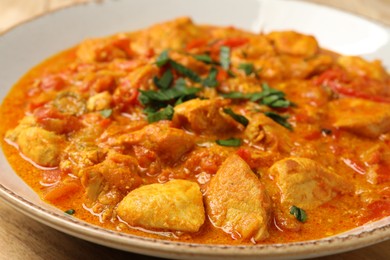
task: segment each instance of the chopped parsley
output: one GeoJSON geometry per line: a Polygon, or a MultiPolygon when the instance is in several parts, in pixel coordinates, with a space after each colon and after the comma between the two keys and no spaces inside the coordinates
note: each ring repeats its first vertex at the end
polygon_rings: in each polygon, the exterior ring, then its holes
{"type": "Polygon", "coordinates": [[[216,87],[218,84],[218,82],[216,78],[218,73],[218,70],[213,66],[210,71],[208,75],[203,81],[203,85],[207,87],[216,87]]]}
{"type": "Polygon", "coordinates": [[[168,50],[164,50],[157,58],[156,61],[156,65],[159,67],[161,67],[168,63],[170,60],[169,56],[169,52],[168,50]]]}
{"type": "Polygon", "coordinates": [[[99,110],[100,115],[105,118],[109,118],[112,114],[112,109],[105,109],[100,111],[99,110]]]}
{"type": "Polygon", "coordinates": [[[190,87],[187,86],[185,80],[182,78],[178,78],[172,88],[160,89],[156,91],[150,90],[140,90],[139,100],[141,104],[145,106],[144,112],[147,116],[149,122],[154,122],[165,119],[168,120],[172,119],[173,113],[173,109],[172,105],[176,105],[183,102],[197,97],[195,94],[201,90],[200,88],[190,87]]]}
{"type": "Polygon", "coordinates": [[[75,214],[75,210],[74,209],[70,209],[63,212],[67,214],[69,215],[71,215],[75,214]]]}
{"type": "Polygon", "coordinates": [[[213,63],[213,61],[211,57],[209,55],[205,54],[202,54],[198,55],[193,55],[194,58],[199,61],[203,62],[207,64],[209,64],[213,63]]]}
{"type": "Polygon", "coordinates": [[[230,64],[230,48],[226,46],[222,46],[220,49],[220,63],[223,69],[227,71],[229,70],[230,64]]]}
{"type": "Polygon", "coordinates": [[[226,94],[222,94],[223,97],[233,99],[247,99],[254,102],[258,102],[261,104],[266,105],[272,108],[286,108],[290,106],[294,106],[295,104],[285,98],[285,93],[281,91],[269,87],[267,83],[263,83],[261,88],[263,88],[261,92],[245,93],[246,94],[239,92],[231,92],[226,94]]]}
{"type": "Polygon", "coordinates": [[[293,205],[290,209],[290,214],[295,216],[295,217],[298,221],[303,222],[303,223],[307,221],[307,216],[306,212],[302,209],[293,205]]]}
{"type": "Polygon", "coordinates": [[[156,86],[160,89],[168,89],[171,84],[173,80],[173,78],[172,71],[169,69],[165,71],[165,72],[160,79],[157,76],[153,78],[153,80],[156,86]]]}
{"type": "Polygon", "coordinates": [[[240,64],[238,68],[241,70],[243,70],[247,76],[253,73],[254,71],[254,65],[250,63],[244,63],[240,64]]]}
{"type": "Polygon", "coordinates": [[[216,140],[216,143],[221,146],[227,146],[236,147],[240,146],[242,142],[241,139],[235,138],[230,138],[228,139],[220,140],[216,140]]]}
{"type": "Polygon", "coordinates": [[[267,111],[263,113],[277,123],[281,125],[291,131],[293,130],[292,125],[286,120],[290,117],[286,115],[286,116],[281,115],[275,112],[269,111],[267,111]]]}
{"type": "Polygon", "coordinates": [[[224,108],[223,111],[225,113],[232,117],[232,118],[241,124],[246,127],[249,123],[249,120],[244,116],[237,114],[232,111],[232,109],[228,108],[224,108]]]}
{"type": "Polygon", "coordinates": [[[174,110],[172,106],[170,105],[168,105],[168,106],[156,112],[154,111],[150,111],[146,110],[147,118],[148,122],[151,123],[156,122],[162,120],[170,120],[172,119],[174,114],[174,110]]]}

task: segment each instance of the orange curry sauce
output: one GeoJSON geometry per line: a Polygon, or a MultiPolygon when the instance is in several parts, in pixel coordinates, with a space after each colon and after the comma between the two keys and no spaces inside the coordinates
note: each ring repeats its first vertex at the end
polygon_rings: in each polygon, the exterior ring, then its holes
{"type": "MultiPolygon", "coordinates": [[[[390,215],[390,77],[378,61],[369,62],[357,57],[339,56],[322,50],[313,37],[293,32],[275,32],[267,34],[254,34],[231,27],[226,28],[194,25],[189,18],[181,18],[134,33],[124,33],[104,38],[87,40],[73,48],[58,54],[29,71],[11,90],[2,103],[0,132],[3,151],[16,173],[46,201],[65,211],[74,210],[73,216],[102,227],[138,235],[187,242],[222,244],[282,243],[327,237],[390,215]],[[142,187],[156,183],[163,185],[174,179],[186,180],[196,184],[201,195],[200,224],[189,232],[173,215],[162,229],[150,219],[159,217],[160,212],[186,212],[186,207],[194,202],[190,198],[187,205],[176,204],[177,208],[168,203],[157,203],[154,215],[143,215],[132,218],[117,212],[118,205],[129,194],[142,187]],[[229,160],[242,167],[236,172],[229,171],[229,160]],[[290,214],[293,206],[301,215],[290,214]],[[215,197],[230,199],[214,201],[215,197]]],[[[147,205],[150,198],[164,199],[162,191],[145,195],[139,206],[147,205]]],[[[183,222],[189,222],[190,216],[183,216],[183,222]]]]}

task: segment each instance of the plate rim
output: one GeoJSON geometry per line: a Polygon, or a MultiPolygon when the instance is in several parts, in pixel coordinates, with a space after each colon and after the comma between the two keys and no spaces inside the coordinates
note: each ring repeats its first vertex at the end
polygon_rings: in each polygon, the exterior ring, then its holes
{"type": "MultiPolygon", "coordinates": [[[[299,257],[305,257],[322,256],[344,252],[364,247],[390,239],[390,223],[356,234],[340,235],[329,238],[288,243],[247,245],[224,245],[189,243],[143,237],[102,228],[64,214],[60,214],[59,210],[50,211],[16,193],[0,183],[0,198],[9,206],[27,216],[41,223],[64,233],[98,244],[125,251],[160,257],[170,257],[190,259],[197,257],[210,257],[210,259],[225,259],[230,257],[235,258],[239,256],[245,259],[266,257],[262,259],[287,259],[299,257]],[[309,251],[310,246],[317,246],[309,251]],[[331,248],[331,253],[326,252],[331,248]],[[320,252],[316,251],[319,247],[320,252]]],[[[93,0],[86,2],[82,2],[58,8],[46,13],[42,13],[21,21],[0,33],[0,38],[24,25],[52,14],[83,6],[106,3],[114,0],[93,0]]],[[[318,3],[294,0],[300,3],[334,10],[366,20],[384,28],[390,32],[390,27],[374,19],[318,3]]]]}
{"type": "Polygon", "coordinates": [[[78,237],[94,243],[130,252],[139,253],[147,255],[171,257],[175,254],[182,259],[184,254],[191,260],[195,253],[197,257],[210,257],[210,259],[216,259],[230,257],[234,258],[238,256],[243,257],[243,259],[253,259],[261,256],[265,259],[286,259],[298,257],[324,256],[328,254],[326,250],[332,248],[332,254],[344,252],[364,247],[384,241],[390,238],[390,223],[367,231],[363,231],[357,234],[350,234],[343,236],[339,235],[329,238],[288,243],[247,245],[220,245],[178,242],[167,240],[143,237],[116,231],[102,228],[88,223],[68,215],[56,209],[50,211],[32,202],[17,194],[0,183],[0,198],[13,208],[27,216],[43,224],[65,233],[69,235],[78,237]],[[334,245],[338,245],[336,251],[334,245]],[[155,245],[159,246],[157,251],[155,245]],[[309,248],[314,245],[316,248],[309,248]]]}

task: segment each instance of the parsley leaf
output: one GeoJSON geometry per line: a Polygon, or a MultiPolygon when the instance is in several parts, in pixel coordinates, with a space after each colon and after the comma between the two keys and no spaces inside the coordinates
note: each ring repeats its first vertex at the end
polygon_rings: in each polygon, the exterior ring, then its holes
{"type": "Polygon", "coordinates": [[[227,146],[236,147],[240,146],[242,142],[241,139],[235,138],[230,138],[228,139],[220,140],[216,140],[216,143],[221,146],[227,146]]]}
{"type": "Polygon", "coordinates": [[[222,46],[220,49],[220,63],[223,69],[227,71],[229,70],[230,64],[230,48],[226,46],[222,46]]]}
{"type": "Polygon", "coordinates": [[[75,210],[74,209],[70,209],[63,212],[69,215],[73,215],[75,212],[75,210]]]}
{"type": "Polygon", "coordinates": [[[106,109],[99,111],[100,115],[104,117],[105,118],[109,118],[112,114],[112,109],[106,109]]]}
{"type": "Polygon", "coordinates": [[[167,89],[171,85],[173,78],[172,71],[169,69],[165,71],[165,72],[160,79],[157,76],[153,78],[153,80],[156,86],[160,89],[167,89]]]}
{"type": "Polygon", "coordinates": [[[157,58],[156,61],[156,65],[159,67],[161,67],[168,63],[170,60],[169,56],[169,52],[168,50],[164,50],[157,58]]]}
{"type": "Polygon", "coordinates": [[[169,105],[168,106],[156,112],[148,111],[149,110],[144,111],[147,113],[147,119],[149,123],[158,122],[156,121],[165,120],[171,120],[173,116],[174,112],[173,106],[169,105]]]}
{"type": "Polygon", "coordinates": [[[157,91],[149,90],[150,91],[139,90],[141,94],[139,98],[140,102],[144,105],[148,105],[154,101],[169,101],[185,96],[191,95],[196,93],[200,91],[202,89],[198,88],[192,88],[188,87],[185,85],[185,81],[182,79],[178,79],[175,84],[173,88],[165,89],[161,89],[157,91]]]}
{"type": "Polygon", "coordinates": [[[174,69],[178,72],[184,76],[188,77],[190,79],[195,82],[201,82],[201,79],[199,75],[190,69],[186,67],[181,64],[176,62],[177,61],[170,60],[170,63],[173,69],[174,69]]]}
{"type": "Polygon", "coordinates": [[[291,131],[293,130],[292,125],[286,120],[290,117],[288,116],[283,116],[277,113],[270,111],[266,111],[268,112],[264,112],[265,115],[270,118],[277,123],[281,125],[291,131]]]}
{"type": "Polygon", "coordinates": [[[249,123],[249,120],[244,116],[237,114],[232,111],[232,109],[228,108],[224,108],[223,111],[225,113],[232,117],[233,119],[246,127],[249,123]]]}
{"type": "Polygon", "coordinates": [[[245,94],[241,92],[228,92],[230,93],[222,94],[220,95],[225,98],[236,99],[250,99],[250,95],[252,94],[245,94]]]}
{"type": "Polygon", "coordinates": [[[203,85],[207,87],[216,87],[218,84],[218,82],[216,78],[218,73],[218,70],[214,67],[212,67],[208,75],[203,81],[203,85]]]}
{"type": "Polygon", "coordinates": [[[199,61],[203,62],[207,64],[209,64],[213,63],[213,61],[211,57],[209,55],[205,54],[202,54],[198,55],[193,55],[194,58],[199,61]]]}
{"type": "Polygon", "coordinates": [[[293,205],[290,209],[290,214],[295,216],[296,219],[301,222],[306,222],[307,220],[307,216],[306,212],[302,209],[293,205]]]}
{"type": "Polygon", "coordinates": [[[243,63],[241,64],[240,64],[238,68],[244,71],[247,76],[253,73],[254,71],[254,65],[250,63],[243,63]]]}
{"type": "Polygon", "coordinates": [[[273,108],[286,108],[290,106],[294,106],[295,104],[285,98],[285,93],[276,89],[271,88],[267,83],[263,83],[262,88],[263,88],[261,92],[246,93],[246,94],[239,92],[231,92],[226,94],[222,94],[222,96],[226,98],[237,99],[247,99],[253,102],[258,102],[261,104],[266,105],[273,108]]]}

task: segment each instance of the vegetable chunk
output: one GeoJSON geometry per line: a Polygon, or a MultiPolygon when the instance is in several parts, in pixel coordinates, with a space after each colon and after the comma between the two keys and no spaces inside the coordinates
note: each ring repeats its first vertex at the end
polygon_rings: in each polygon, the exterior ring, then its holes
{"type": "Polygon", "coordinates": [[[344,98],[331,102],[330,107],[331,115],[333,115],[333,126],[341,128],[366,137],[375,138],[390,131],[390,104],[380,103],[362,99],[344,98]]]}
{"type": "Polygon", "coordinates": [[[304,209],[313,209],[331,200],[339,194],[344,194],[352,192],[352,187],[350,183],[334,173],[319,164],[315,161],[305,158],[296,158],[290,157],[276,162],[269,170],[270,174],[274,177],[281,192],[281,203],[288,207],[294,205],[304,209]]]}
{"type": "Polygon", "coordinates": [[[228,105],[230,103],[229,100],[218,99],[204,100],[194,99],[175,106],[175,112],[173,120],[174,124],[182,126],[188,129],[198,133],[215,133],[227,131],[231,131],[237,129],[240,125],[232,118],[227,114],[223,112],[223,107],[228,105]]]}
{"type": "Polygon", "coordinates": [[[260,241],[268,237],[268,225],[270,204],[270,200],[261,182],[252,171],[246,162],[237,155],[233,154],[227,158],[209,184],[208,190],[205,196],[206,209],[209,216],[214,225],[221,228],[234,237],[238,236],[244,239],[248,239],[252,238],[256,241],[260,241]]]}
{"type": "Polygon", "coordinates": [[[119,204],[117,210],[118,215],[131,226],[140,226],[146,228],[176,231],[197,232],[203,224],[205,220],[205,214],[203,204],[202,195],[198,185],[194,182],[183,180],[173,180],[163,184],[152,184],[143,186],[129,193],[119,204]]]}

